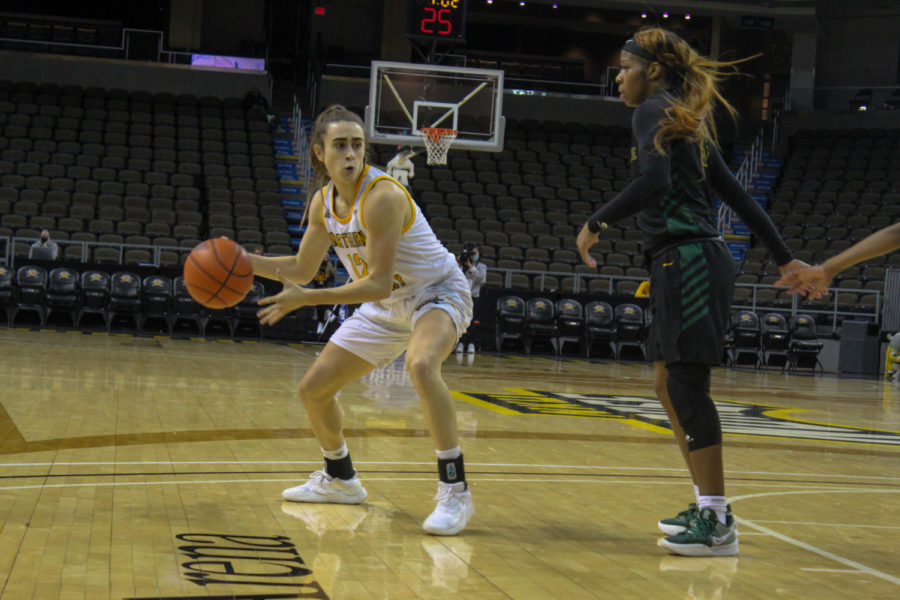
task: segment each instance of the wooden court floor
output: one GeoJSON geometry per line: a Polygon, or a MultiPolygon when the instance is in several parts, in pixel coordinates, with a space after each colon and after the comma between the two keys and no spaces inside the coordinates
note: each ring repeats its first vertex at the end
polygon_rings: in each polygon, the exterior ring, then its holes
{"type": "Polygon", "coordinates": [[[658,547],[656,521],[684,509],[693,492],[659,405],[653,400],[651,369],[646,364],[536,358],[511,355],[450,356],[444,375],[455,394],[469,481],[478,511],[464,534],[450,538],[434,538],[420,531],[436,490],[435,459],[417,400],[401,364],[376,371],[341,394],[349,447],[370,497],[360,506],[304,505],[282,502],[280,492],[321,466],[321,456],[293,387],[320,347],[2,329],[0,335],[0,595],[4,600],[136,598],[498,599],[895,599],[900,591],[900,389],[880,381],[715,369],[712,388],[725,429],[728,494],[739,523],[741,550],[737,558],[675,558],[658,547]]]}

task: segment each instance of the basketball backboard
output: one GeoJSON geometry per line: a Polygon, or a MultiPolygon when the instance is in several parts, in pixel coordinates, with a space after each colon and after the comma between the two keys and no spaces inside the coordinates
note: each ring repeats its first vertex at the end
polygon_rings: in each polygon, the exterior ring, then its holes
{"type": "Polygon", "coordinates": [[[420,129],[424,127],[438,127],[458,130],[451,148],[481,151],[502,151],[505,119],[502,114],[503,72],[498,70],[480,69],[421,64],[372,61],[369,102],[365,111],[366,134],[370,142],[384,144],[422,146],[424,142],[420,129]]]}

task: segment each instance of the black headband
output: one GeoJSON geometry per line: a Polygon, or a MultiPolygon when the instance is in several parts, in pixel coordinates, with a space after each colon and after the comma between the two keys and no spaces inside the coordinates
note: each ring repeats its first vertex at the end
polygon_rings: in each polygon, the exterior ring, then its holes
{"type": "Polygon", "coordinates": [[[643,48],[632,38],[630,38],[624,43],[622,50],[646,60],[653,62],[657,62],[657,58],[655,57],[643,48]]]}

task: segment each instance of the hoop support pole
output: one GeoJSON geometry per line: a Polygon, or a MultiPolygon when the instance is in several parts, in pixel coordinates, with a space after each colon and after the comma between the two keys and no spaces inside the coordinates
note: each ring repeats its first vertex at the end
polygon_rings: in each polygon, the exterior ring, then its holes
{"type": "Polygon", "coordinates": [[[383,78],[389,87],[403,111],[409,120],[411,125],[414,126],[415,124],[412,116],[409,112],[407,108],[404,104],[399,94],[393,84],[389,78],[386,73],[382,73],[383,78]]]}
{"type": "MultiPolygon", "coordinates": [[[[487,85],[488,81],[483,81],[478,87],[471,92],[458,103],[456,104],[455,109],[459,109],[461,107],[483,88],[487,85]]],[[[431,125],[431,127],[436,127],[445,120],[448,116],[452,114],[454,108],[450,108],[447,112],[431,125]]]]}

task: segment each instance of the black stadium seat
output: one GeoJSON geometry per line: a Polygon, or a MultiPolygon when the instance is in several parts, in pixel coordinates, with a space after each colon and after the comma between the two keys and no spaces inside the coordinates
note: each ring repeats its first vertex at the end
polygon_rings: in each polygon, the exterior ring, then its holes
{"type": "Polygon", "coordinates": [[[150,275],[143,279],[141,287],[141,306],[139,318],[138,332],[143,334],[148,332],[171,335],[174,318],[172,307],[173,284],[171,278],[161,275],[150,275]]]}
{"type": "Polygon", "coordinates": [[[17,310],[17,306],[15,296],[15,290],[13,274],[6,266],[0,264],[0,309],[4,310],[4,314],[8,326],[10,325],[17,310]]]}
{"type": "Polygon", "coordinates": [[[190,296],[184,283],[183,277],[179,276],[173,280],[173,291],[172,304],[173,314],[172,331],[173,335],[200,335],[202,331],[203,307],[190,296]]]}
{"type": "Polygon", "coordinates": [[[647,360],[647,355],[644,334],[645,327],[643,310],[640,306],[630,303],[617,304],[614,310],[615,322],[615,339],[616,357],[621,358],[623,349],[628,348],[634,348],[639,352],[641,360],[647,360]]]}
{"type": "Polygon", "coordinates": [[[534,343],[545,341],[550,343],[555,354],[559,354],[558,328],[556,320],[555,302],[547,298],[538,297],[528,299],[525,304],[526,313],[525,317],[523,341],[526,353],[531,354],[534,343]]]}
{"type": "Polygon", "coordinates": [[[759,367],[761,360],[760,355],[761,329],[758,316],[753,311],[741,311],[734,315],[731,328],[731,336],[733,340],[732,354],[730,362],[734,365],[751,364],[755,367],[759,367]]]}
{"type": "Polygon", "coordinates": [[[557,354],[562,355],[565,343],[572,342],[581,345],[584,338],[584,325],[585,321],[583,308],[581,303],[574,299],[564,298],[556,301],[557,327],[558,336],[557,347],[557,354]]]}
{"type": "Polygon", "coordinates": [[[138,332],[140,324],[141,296],[141,280],[136,274],[126,271],[114,272],[110,280],[110,287],[107,311],[107,330],[110,331],[114,328],[123,328],[123,321],[133,323],[133,327],[128,327],[126,331],[138,332]]]}
{"type": "Polygon", "coordinates": [[[499,297],[496,304],[495,328],[496,350],[502,351],[504,341],[509,340],[522,340],[524,334],[525,314],[525,303],[523,299],[517,296],[508,295],[499,297]]]}
{"type": "Polygon", "coordinates": [[[56,315],[62,313],[67,314],[72,327],[76,327],[80,306],[80,278],[78,273],[73,269],[66,267],[58,267],[50,270],[48,286],[46,294],[47,316],[48,322],[56,315]]]}
{"type": "Polygon", "coordinates": [[[614,312],[612,306],[604,301],[592,301],[585,306],[585,356],[590,359],[591,351],[596,344],[600,343],[609,350],[612,358],[617,358],[615,343],[614,312]]]}
{"type": "Polygon", "coordinates": [[[45,326],[47,310],[45,305],[48,277],[47,271],[42,267],[34,265],[25,265],[18,268],[16,272],[16,291],[17,311],[13,321],[24,313],[33,312],[37,314],[41,328],[45,326]]]}

